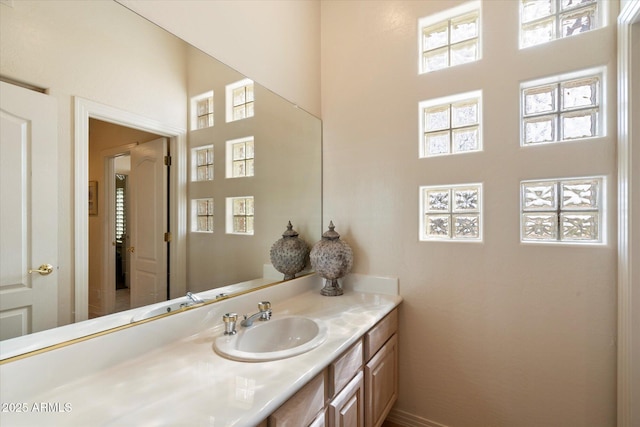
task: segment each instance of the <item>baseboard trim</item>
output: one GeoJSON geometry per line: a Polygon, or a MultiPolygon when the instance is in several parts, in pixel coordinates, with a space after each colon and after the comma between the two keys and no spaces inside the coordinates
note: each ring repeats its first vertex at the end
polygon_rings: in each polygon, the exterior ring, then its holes
{"type": "Polygon", "coordinates": [[[416,415],[411,414],[405,411],[399,410],[394,408],[390,412],[386,419],[392,422],[400,425],[406,427],[447,427],[446,425],[420,417],[416,415]]]}

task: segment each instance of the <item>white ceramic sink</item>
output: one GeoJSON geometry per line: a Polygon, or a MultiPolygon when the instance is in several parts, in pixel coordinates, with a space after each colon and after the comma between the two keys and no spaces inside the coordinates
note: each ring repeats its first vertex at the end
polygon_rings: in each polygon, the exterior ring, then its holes
{"type": "Polygon", "coordinates": [[[238,331],[236,335],[222,336],[216,339],[214,346],[215,351],[224,357],[241,361],[266,361],[282,359],[298,355],[316,348],[326,340],[327,334],[327,328],[324,322],[302,316],[287,316],[264,321],[255,321],[253,326],[247,327],[238,326],[238,331]]]}
{"type": "Polygon", "coordinates": [[[134,322],[154,317],[159,315],[164,314],[171,312],[178,311],[184,308],[184,303],[175,302],[165,304],[143,311],[137,313],[132,317],[131,322],[134,322]]]}
{"type": "Polygon", "coordinates": [[[176,301],[155,305],[146,310],[135,313],[130,322],[135,322],[155,317],[160,315],[177,311],[182,311],[186,309],[195,305],[196,304],[191,303],[189,304],[186,298],[181,298],[176,301]]]}

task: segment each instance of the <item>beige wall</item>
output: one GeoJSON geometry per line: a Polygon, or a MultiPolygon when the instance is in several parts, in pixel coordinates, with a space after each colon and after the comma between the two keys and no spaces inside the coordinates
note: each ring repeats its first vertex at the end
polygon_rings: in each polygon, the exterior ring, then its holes
{"type": "Polygon", "coordinates": [[[321,3],[317,0],[294,1],[286,0],[218,0],[212,1],[190,0],[164,0],[160,2],[143,0],[117,0],[121,3],[175,34],[193,45],[315,115],[320,115],[319,12],[321,3]]]}
{"type": "MultiPolygon", "coordinates": [[[[483,59],[479,62],[425,75],[417,75],[417,19],[451,7],[459,1],[323,1],[322,6],[321,86],[324,154],[324,220],[333,220],[344,239],[355,249],[354,272],[398,276],[404,302],[400,314],[400,394],[395,413],[419,425],[474,426],[614,426],[616,406],[616,176],[615,25],[600,30],[523,51],[518,50],[518,1],[483,1],[483,59]],[[519,147],[519,85],[522,81],[599,65],[607,65],[607,137],[587,141],[524,149],[519,147]],[[519,180],[595,174],[607,175],[608,244],[601,246],[524,245],[519,243],[519,180]],[[479,89],[483,91],[484,152],[429,159],[418,159],[418,105],[419,101],[479,89]],[[484,243],[418,242],[418,186],[481,181],[484,185],[484,243]]],[[[617,2],[605,2],[615,18],[617,2]]]]}
{"type": "Polygon", "coordinates": [[[66,324],[73,321],[74,293],[73,201],[74,183],[73,97],[78,96],[163,122],[171,126],[186,128],[186,115],[185,62],[183,44],[164,32],[158,32],[155,25],[139,25],[140,18],[109,1],[13,1],[12,6],[0,5],[0,44],[2,55],[0,66],[1,75],[47,89],[49,94],[58,99],[59,125],[58,143],[59,149],[59,289],[60,293],[59,324],[66,324]],[[155,49],[159,45],[167,47],[169,53],[155,49]],[[114,31],[113,22],[118,22],[118,31],[114,31]],[[66,20],[70,21],[70,25],[58,25],[66,20]],[[133,45],[130,39],[137,39],[133,45]]]}

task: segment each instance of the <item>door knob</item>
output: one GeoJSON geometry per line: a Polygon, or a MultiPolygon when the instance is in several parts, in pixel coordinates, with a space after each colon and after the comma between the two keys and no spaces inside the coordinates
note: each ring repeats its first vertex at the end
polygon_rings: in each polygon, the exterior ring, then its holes
{"type": "Polygon", "coordinates": [[[50,264],[43,264],[37,269],[29,269],[28,272],[30,274],[34,273],[38,273],[41,275],[47,275],[53,272],[53,266],[50,264]]]}

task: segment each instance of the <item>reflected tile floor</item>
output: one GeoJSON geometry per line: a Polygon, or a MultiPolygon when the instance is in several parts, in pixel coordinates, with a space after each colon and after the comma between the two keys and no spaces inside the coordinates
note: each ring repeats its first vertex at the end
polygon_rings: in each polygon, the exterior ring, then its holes
{"type": "MultiPolygon", "coordinates": [[[[115,309],[114,313],[124,311],[130,308],[130,288],[125,288],[121,289],[116,289],[116,298],[115,309]]],[[[100,317],[102,315],[98,309],[89,305],[89,319],[100,317]]]]}
{"type": "Polygon", "coordinates": [[[116,297],[115,312],[119,312],[127,310],[130,308],[130,288],[126,288],[122,289],[116,289],[116,297]]]}

